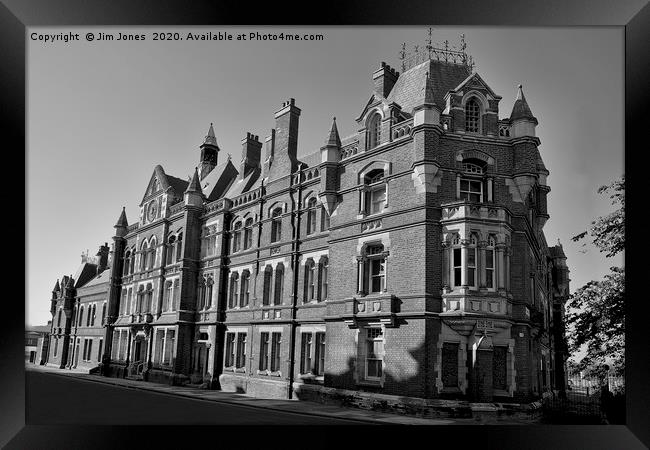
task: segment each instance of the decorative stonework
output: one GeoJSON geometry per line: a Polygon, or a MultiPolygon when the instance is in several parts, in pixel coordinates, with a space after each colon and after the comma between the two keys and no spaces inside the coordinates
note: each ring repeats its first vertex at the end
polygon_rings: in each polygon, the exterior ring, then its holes
{"type": "Polygon", "coordinates": [[[382,224],[382,220],[380,219],[376,219],[365,222],[361,222],[361,232],[364,232],[376,229],[381,228],[382,224]]]}
{"type": "Polygon", "coordinates": [[[413,167],[413,173],[411,176],[415,188],[417,193],[429,192],[436,193],[438,188],[442,183],[442,172],[437,164],[429,162],[425,163],[424,162],[418,164],[413,167]]]}

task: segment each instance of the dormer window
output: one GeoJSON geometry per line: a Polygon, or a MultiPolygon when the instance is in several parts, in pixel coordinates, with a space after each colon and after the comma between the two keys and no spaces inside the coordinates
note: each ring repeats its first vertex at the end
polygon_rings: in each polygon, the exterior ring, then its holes
{"type": "Polygon", "coordinates": [[[476,98],[472,98],[467,101],[465,108],[465,132],[478,133],[480,132],[480,107],[478,102],[476,98]]]}
{"type": "Polygon", "coordinates": [[[367,149],[371,149],[376,147],[380,144],[381,140],[381,116],[379,113],[375,113],[371,118],[368,123],[368,134],[367,149]]]}

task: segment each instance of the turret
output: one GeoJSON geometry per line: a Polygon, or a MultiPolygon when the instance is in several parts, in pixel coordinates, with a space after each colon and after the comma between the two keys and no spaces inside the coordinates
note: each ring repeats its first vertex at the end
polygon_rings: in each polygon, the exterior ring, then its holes
{"type": "Polygon", "coordinates": [[[338,162],[340,158],[341,142],[336,124],[336,118],[334,117],[330,131],[324,146],[321,149],[321,166],[320,192],[319,196],[329,215],[332,214],[336,206],[337,194],[339,177],[338,174],[338,162]]]}
{"type": "Polygon", "coordinates": [[[200,184],[199,179],[198,168],[195,168],[195,171],[189,184],[184,194],[184,198],[186,206],[192,206],[201,207],[203,203],[204,197],[200,184]]]}
{"type": "Polygon", "coordinates": [[[514,138],[525,136],[535,136],[535,128],[539,122],[537,120],[533,115],[523,93],[522,85],[518,85],[518,92],[516,100],[514,104],[512,112],[510,116],[511,128],[510,135],[514,138]]]}
{"type": "Polygon", "coordinates": [[[201,154],[199,167],[200,177],[201,180],[207,176],[217,165],[219,149],[215,135],[212,122],[211,124],[203,144],[200,146],[201,154]]]}
{"type": "Polygon", "coordinates": [[[116,236],[121,237],[125,236],[127,234],[128,222],[126,217],[125,208],[124,206],[122,210],[122,211],[114,227],[116,230],[116,236]]]}
{"type": "Polygon", "coordinates": [[[436,105],[434,98],[434,91],[433,82],[428,72],[427,71],[425,85],[421,94],[421,99],[419,104],[414,107],[414,127],[423,124],[440,125],[440,115],[441,111],[438,105],[436,105]]]}

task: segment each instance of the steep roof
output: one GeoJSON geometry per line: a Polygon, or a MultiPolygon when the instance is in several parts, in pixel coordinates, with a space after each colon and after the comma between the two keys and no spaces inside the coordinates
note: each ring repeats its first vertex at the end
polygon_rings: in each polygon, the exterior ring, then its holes
{"type": "Polygon", "coordinates": [[[200,182],[202,191],[208,201],[213,201],[222,198],[238,174],[237,170],[229,158],[227,161],[214,167],[200,182]]]}
{"type": "Polygon", "coordinates": [[[195,172],[193,173],[192,178],[187,188],[184,192],[198,192],[202,193],[202,189],[199,180],[198,172],[198,168],[195,168],[195,172]]]}
{"type": "Polygon", "coordinates": [[[340,147],[341,146],[341,142],[336,124],[336,119],[337,118],[333,117],[333,120],[329,135],[326,141],[326,145],[329,146],[336,146],[340,147]]]}
{"type": "Polygon", "coordinates": [[[260,179],[261,170],[257,168],[252,171],[243,179],[238,178],[235,182],[231,184],[227,190],[223,195],[225,197],[231,199],[241,194],[258,188],[261,184],[261,177],[260,179]]]}
{"type": "Polygon", "coordinates": [[[105,284],[109,285],[108,284],[110,280],[110,269],[109,271],[108,269],[103,271],[99,274],[83,285],[83,289],[84,288],[105,284]]]}
{"type": "Polygon", "coordinates": [[[510,116],[510,120],[523,119],[527,119],[536,120],[532,113],[523,93],[522,85],[520,84],[518,87],[518,92],[516,100],[513,106],[513,109],[510,116]]]}
{"type": "Polygon", "coordinates": [[[74,285],[75,289],[83,286],[94,277],[97,273],[97,265],[92,263],[85,262],[80,265],[73,277],[76,281],[74,285]]]}
{"type": "Polygon", "coordinates": [[[429,73],[431,87],[433,90],[433,99],[436,105],[443,107],[444,103],[444,97],[447,92],[457,86],[471,74],[471,70],[468,66],[450,63],[434,60],[430,60],[413,67],[400,75],[387,98],[388,103],[394,102],[401,106],[403,112],[412,114],[413,108],[422,102],[423,95],[426,85],[426,74],[429,73]]]}
{"type": "Polygon", "coordinates": [[[151,184],[154,177],[158,179],[162,191],[166,191],[170,187],[174,195],[179,198],[182,198],[185,191],[189,183],[189,182],[173,176],[167,175],[161,165],[156,165],[147,188],[141,202],[142,203],[149,197],[157,193],[149,194],[149,187],[151,184]]]}
{"type": "Polygon", "coordinates": [[[128,222],[126,217],[125,208],[124,206],[123,209],[120,215],[116,224],[115,223],[115,227],[128,227],[128,222]]]}

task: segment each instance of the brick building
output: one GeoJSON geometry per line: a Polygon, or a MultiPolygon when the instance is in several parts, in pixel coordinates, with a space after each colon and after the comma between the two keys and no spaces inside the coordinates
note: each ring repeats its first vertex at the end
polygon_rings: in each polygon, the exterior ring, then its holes
{"type": "Polygon", "coordinates": [[[261,396],[312,398],[339,391],[360,391],[421,398],[457,398],[481,401],[530,401],[546,391],[565,388],[563,310],[568,294],[568,271],[561,245],[549,247],[542,230],[547,218],[548,171],[543,163],[535,130],[537,124],[520,85],[509,117],[499,118],[500,97],[483,81],[464,52],[431,49],[405,60],[402,74],[384,63],[372,74],[371,95],[355,121],[358,132],[341,140],[334,118],[322,148],[298,151],[300,109],[292,98],[275,111],[276,126],[263,140],[249,132],[242,141],[242,158],[237,167],[229,158],[223,163],[212,125],[200,148],[198,165],[190,181],[175,178],[156,165],[140,203],[140,216],[129,226],[124,209],[117,222],[109,271],[98,263],[93,280],[65,277],[52,302],[54,339],[52,362],[64,368],[82,352],[96,365],[96,350],[103,349],[101,371],[106,375],[241,391],[261,396]],[[93,329],[83,315],[74,324],[75,308],[105,307],[106,311],[93,329]],[[87,339],[93,339],[91,350],[81,348],[87,339]],[[103,324],[103,342],[95,333],[103,324]]]}

